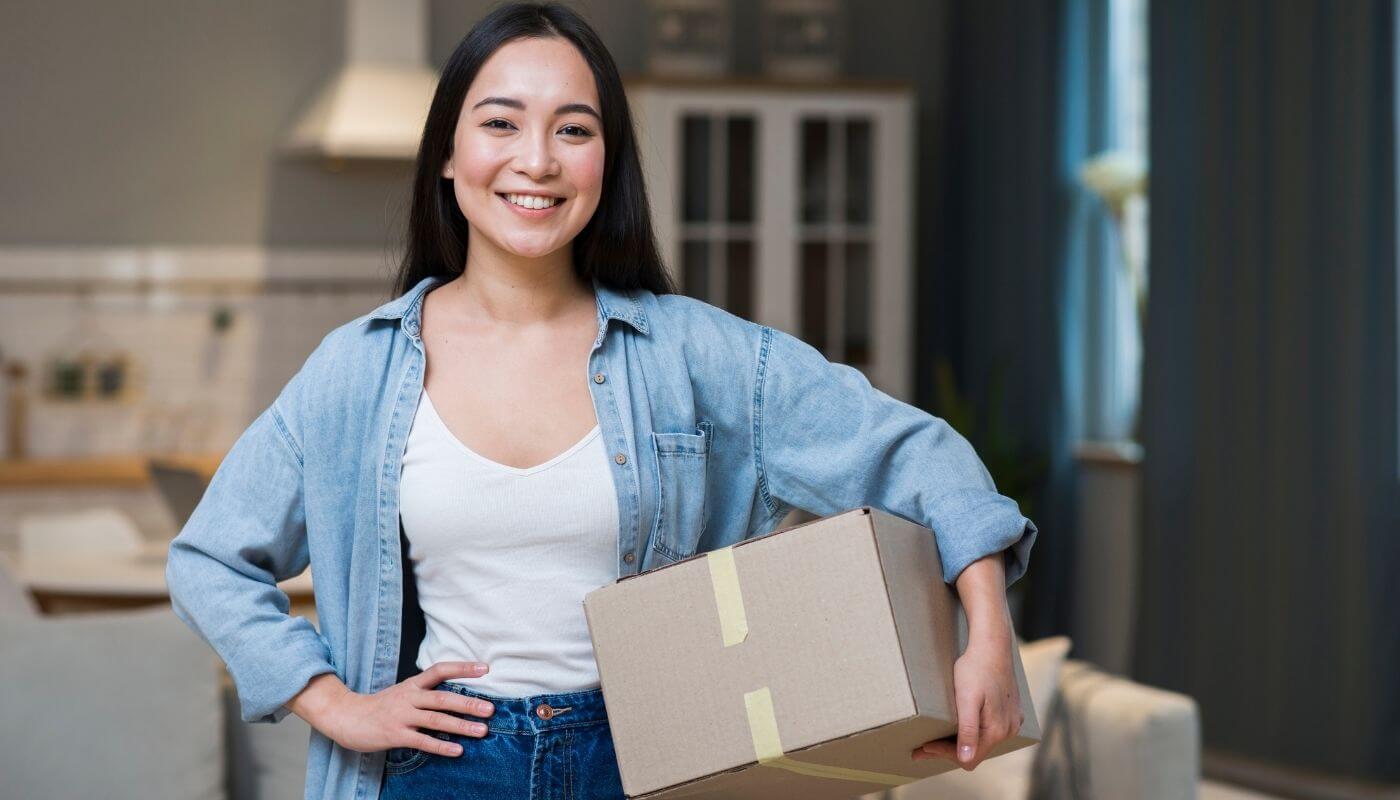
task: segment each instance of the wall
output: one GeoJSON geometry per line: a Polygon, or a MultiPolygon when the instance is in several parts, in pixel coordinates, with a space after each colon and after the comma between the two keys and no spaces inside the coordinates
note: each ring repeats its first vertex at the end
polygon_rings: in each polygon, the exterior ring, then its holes
{"type": "Polygon", "coordinates": [[[150,0],[120,3],[8,1],[0,19],[0,106],[8,110],[0,136],[0,244],[186,244],[380,247],[397,236],[397,213],[390,213],[401,192],[406,166],[357,168],[333,175],[316,164],[279,157],[278,139],[342,57],[343,6],[334,0],[215,2],[211,0],[150,0]]]}

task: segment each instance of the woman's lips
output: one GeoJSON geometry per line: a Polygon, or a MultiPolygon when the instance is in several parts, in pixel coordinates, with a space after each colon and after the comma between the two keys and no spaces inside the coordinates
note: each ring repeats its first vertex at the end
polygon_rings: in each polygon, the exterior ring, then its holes
{"type": "Polygon", "coordinates": [[[560,202],[547,208],[537,209],[531,209],[516,205],[505,198],[505,196],[498,193],[497,196],[500,201],[510,209],[515,212],[528,219],[538,219],[546,217],[554,213],[566,203],[567,199],[561,199],[560,202]]]}

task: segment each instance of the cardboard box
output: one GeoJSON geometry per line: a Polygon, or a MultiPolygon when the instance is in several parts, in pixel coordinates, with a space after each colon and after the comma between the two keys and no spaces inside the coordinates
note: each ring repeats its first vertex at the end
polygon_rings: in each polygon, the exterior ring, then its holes
{"type": "MultiPolygon", "coordinates": [[[[933,531],[868,506],[800,525],[623,579],[589,593],[584,602],[625,793],[632,798],[845,798],[875,792],[958,768],[946,759],[912,760],[909,752],[926,741],[957,734],[952,665],[966,644],[965,621],[954,591],[944,583],[933,531]]],[[[1018,654],[1013,655],[1025,720],[1021,731],[994,749],[996,755],[1034,744],[1041,736],[1018,654]]]]}

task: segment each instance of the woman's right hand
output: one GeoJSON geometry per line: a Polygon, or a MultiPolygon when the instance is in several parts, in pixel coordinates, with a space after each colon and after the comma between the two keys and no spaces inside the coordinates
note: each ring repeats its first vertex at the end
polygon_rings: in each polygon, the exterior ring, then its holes
{"type": "MultiPolygon", "coordinates": [[[[461,746],[417,730],[423,728],[476,737],[485,736],[485,723],[460,718],[444,712],[487,718],[495,711],[490,702],[432,688],[448,679],[483,676],[489,665],[477,662],[438,662],[421,673],[373,694],[360,694],[345,688],[320,704],[309,698],[301,707],[289,704],[290,708],[342,747],[361,752],[381,751],[397,747],[411,748],[438,755],[453,756],[460,754],[461,746]]],[[[314,679],[302,693],[324,691],[313,686],[318,679],[336,677],[325,674],[314,679]]],[[[345,686],[336,678],[333,683],[345,686]]],[[[299,695],[294,702],[304,699],[299,695]]]]}

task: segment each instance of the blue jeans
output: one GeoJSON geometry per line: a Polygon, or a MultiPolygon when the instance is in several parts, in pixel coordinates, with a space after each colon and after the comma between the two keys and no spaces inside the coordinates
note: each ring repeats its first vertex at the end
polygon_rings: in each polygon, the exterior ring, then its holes
{"type": "Polygon", "coordinates": [[[394,748],[387,751],[380,800],[411,800],[486,798],[508,800],[619,800],[624,796],[602,695],[599,689],[517,698],[503,698],[472,690],[460,684],[444,682],[434,688],[491,701],[496,709],[490,717],[479,718],[443,712],[486,723],[488,730],[482,738],[424,728],[426,733],[463,746],[459,756],[441,756],[410,748],[394,748]]]}

